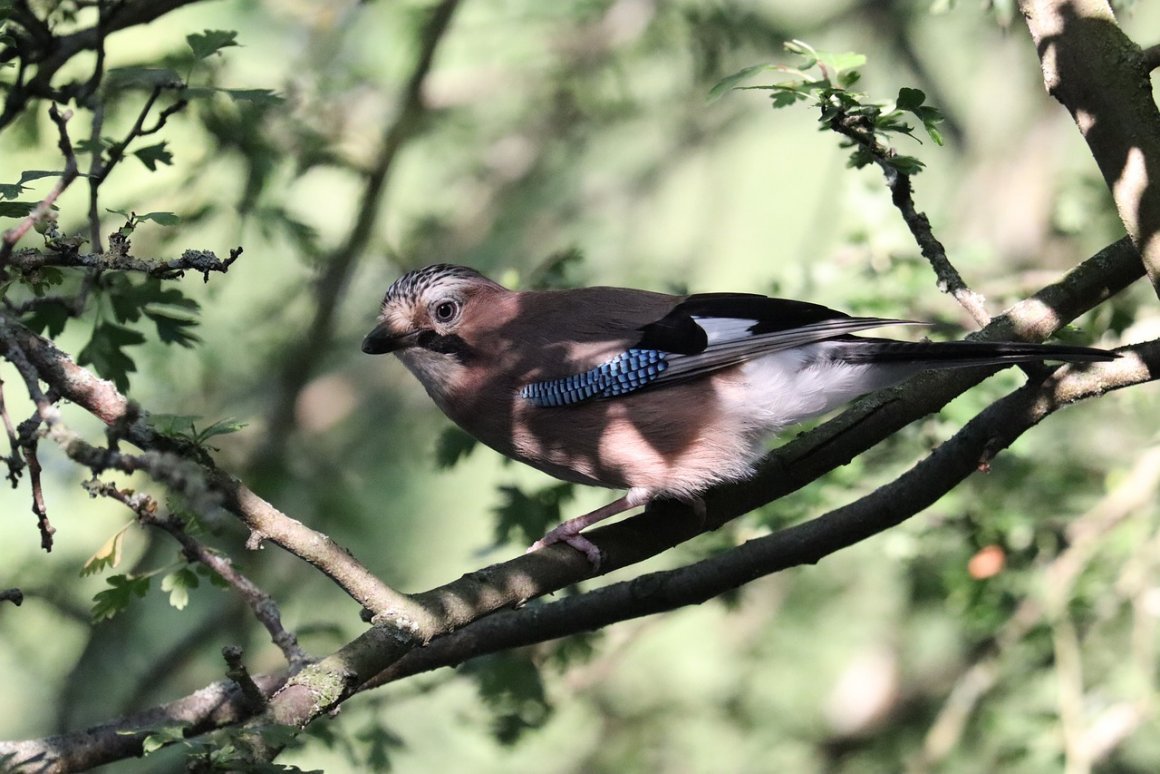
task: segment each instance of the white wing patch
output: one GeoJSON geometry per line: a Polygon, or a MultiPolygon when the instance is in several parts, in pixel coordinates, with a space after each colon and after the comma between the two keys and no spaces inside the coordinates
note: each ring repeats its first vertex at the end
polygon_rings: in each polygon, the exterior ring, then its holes
{"type": "Polygon", "coordinates": [[[693,316],[692,318],[706,333],[709,347],[724,342],[747,338],[752,335],[750,329],[759,322],[753,319],[721,317],[713,317],[693,316]]]}

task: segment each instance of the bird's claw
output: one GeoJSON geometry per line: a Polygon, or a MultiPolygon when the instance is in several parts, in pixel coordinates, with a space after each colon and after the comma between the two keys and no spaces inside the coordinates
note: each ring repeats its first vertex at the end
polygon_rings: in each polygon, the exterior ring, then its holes
{"type": "Polygon", "coordinates": [[[564,543],[585,555],[594,570],[598,570],[602,562],[602,555],[599,548],[584,536],[578,533],[553,530],[542,538],[534,542],[525,553],[530,553],[557,543],[564,543]]]}

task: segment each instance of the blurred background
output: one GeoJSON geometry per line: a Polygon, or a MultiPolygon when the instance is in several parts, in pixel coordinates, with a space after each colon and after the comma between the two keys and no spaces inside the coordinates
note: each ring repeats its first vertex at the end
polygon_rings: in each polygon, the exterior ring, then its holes
{"type": "MultiPolygon", "coordinates": [[[[945,142],[899,146],[926,162],[915,196],[962,274],[997,313],[1123,234],[1088,151],[1066,112],[1044,93],[1035,50],[1009,4],[625,0],[462,2],[421,85],[425,108],[386,165],[382,146],[401,113],[432,4],[231,1],[192,5],[109,39],[108,67],[178,62],[191,32],[236,29],[239,43],[189,70],[190,84],[277,91],[280,104],[201,99],[162,130],[173,160],[153,172],[131,159],[101,189],[107,209],[177,212],[179,226],[142,225],[132,236],[136,256],[172,257],[189,248],[246,250],[226,276],[186,277],[181,289],[202,304],[198,347],[136,346],[129,394],[150,411],[246,422],[245,430],[212,439],[218,462],[289,514],[334,537],[392,586],[419,592],[523,551],[525,535],[497,526],[497,510],[551,499],[552,480],[478,448],[451,465],[449,425],[398,362],[358,351],[384,290],[402,271],[437,261],[468,264],[511,286],[609,284],[672,291],[750,291],[806,299],[855,313],[935,320],[934,336],[959,337],[971,322],[938,288],[874,169],[850,170],[836,136],[819,132],[810,108],[771,109],[766,92],[742,91],[707,99],[717,80],[756,62],[792,62],[781,43],[798,37],[823,50],[866,53],[860,90],[887,101],[910,85],[946,114],[945,142]],[[364,209],[365,171],[388,167],[382,197],[364,209]]],[[[1150,384],[1056,414],[941,502],[898,528],[811,566],[760,580],[719,601],[413,678],[354,699],[278,762],[332,772],[374,770],[750,772],[1053,771],[1086,755],[1108,772],[1160,770],[1156,692],[1160,613],[1159,392],[1150,384]]],[[[56,549],[42,553],[26,484],[0,492],[0,587],[21,586],[25,605],[0,607],[0,738],[15,739],[74,729],[184,695],[222,676],[221,645],[244,644],[252,672],[280,668],[280,655],[232,595],[203,582],[180,611],[159,588],[112,621],[90,624],[90,607],[104,577],[78,577],[83,562],[132,519],[122,506],[89,498],[79,485],[85,473],[42,445],[56,549]]],[[[1005,372],[813,486],[612,580],[683,563],[854,499],[896,475],[1020,380],[1005,372]]],[[[328,653],[362,631],[357,605],[319,574],[272,546],[248,554],[240,527],[224,516],[208,536],[280,602],[284,620],[314,655],[328,653]]],[[[1076,323],[1075,340],[1108,346],[1158,335],[1154,294],[1138,285],[1076,323]]],[[[0,134],[3,183],[25,170],[60,168],[55,133],[43,107],[0,134]]],[[[179,560],[174,542],[131,525],[119,572],[161,572],[179,560]]],[[[1130,37],[1147,46],[1160,26],[1159,7],[1129,4],[1119,17],[1130,37]]],[[[62,231],[83,231],[87,192],[78,183],[60,202],[62,231]]],[[[143,97],[130,94],[105,117],[107,135],[127,132],[143,97]]],[[[575,491],[560,513],[574,516],[610,499],[605,491],[575,491]]],[[[110,768],[150,772],[181,765],[173,753],[110,768]]],[[[92,331],[74,322],[58,343],[75,355],[92,331]]],[[[13,370],[2,365],[11,414],[24,418],[13,370]]],[[[96,421],[73,409],[64,420],[101,440],[96,421]]],[[[108,475],[116,483],[156,491],[147,481],[108,475]]],[[[86,137],[85,113],[70,128],[86,137]]]]}

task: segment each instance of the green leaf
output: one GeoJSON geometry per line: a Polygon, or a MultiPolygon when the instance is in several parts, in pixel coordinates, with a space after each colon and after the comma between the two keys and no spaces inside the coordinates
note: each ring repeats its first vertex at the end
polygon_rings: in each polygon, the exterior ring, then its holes
{"type": "Polygon", "coordinates": [[[475,679],[481,697],[493,714],[493,733],[502,744],[514,744],[524,732],[541,727],[549,718],[552,712],[539,671],[526,652],[509,651],[469,661],[461,669],[462,673],[475,679]]]}
{"type": "Polygon", "coordinates": [[[734,89],[739,84],[759,72],[772,69],[770,65],[766,64],[760,64],[747,67],[722,79],[711,88],[708,96],[711,101],[719,98],[727,92],[734,89]]]}
{"type": "Polygon", "coordinates": [[[158,413],[149,415],[148,423],[155,431],[163,435],[183,439],[200,446],[211,437],[233,433],[247,427],[246,423],[231,417],[218,420],[202,430],[197,430],[196,423],[201,417],[193,415],[185,415],[163,414],[158,413]]]}
{"type": "Polygon", "coordinates": [[[390,771],[392,767],[392,753],[401,749],[405,746],[402,737],[385,727],[381,723],[375,722],[356,734],[355,739],[360,743],[361,749],[365,750],[365,756],[361,762],[365,771],[383,772],[390,771]]]}
{"type": "Polygon", "coordinates": [[[201,338],[187,330],[198,325],[198,321],[187,317],[179,317],[148,307],[144,312],[146,316],[154,322],[160,339],[165,344],[176,344],[191,349],[201,338]]]}
{"type": "MultiPolygon", "coordinates": [[[[25,217],[34,210],[39,202],[5,201],[0,201],[0,217],[11,218],[21,218],[25,217]]],[[[57,208],[53,207],[54,211],[57,208]]]]}
{"type": "Polygon", "coordinates": [[[176,71],[167,68],[124,67],[109,70],[103,82],[103,86],[106,90],[145,89],[151,90],[158,87],[167,88],[179,88],[184,85],[181,77],[176,71]]]}
{"type": "Polygon", "coordinates": [[[911,156],[901,155],[897,155],[886,160],[888,164],[904,174],[912,175],[921,172],[925,166],[919,159],[911,156]]]}
{"type": "Polygon", "coordinates": [[[498,517],[495,532],[497,542],[505,542],[515,533],[519,534],[526,543],[540,538],[548,528],[561,521],[561,505],[573,497],[573,485],[569,483],[549,485],[527,494],[518,487],[505,486],[499,488],[506,501],[495,510],[498,517]]]}
{"type": "Polygon", "coordinates": [[[129,386],[128,374],[136,371],[135,362],[122,350],[126,347],[145,343],[145,337],[136,331],[111,323],[104,322],[96,327],[90,340],[77,356],[77,363],[83,365],[91,365],[102,377],[112,380],[123,393],[129,386]]]}
{"type": "Polygon", "coordinates": [[[936,144],[942,146],[944,137],[936,126],[944,120],[941,112],[936,108],[924,104],[926,95],[920,90],[912,88],[903,87],[899,92],[896,104],[898,110],[903,110],[913,113],[922,123],[927,133],[936,144]]]}
{"type": "Polygon", "coordinates": [[[200,417],[193,415],[182,415],[158,413],[148,415],[147,424],[157,432],[163,435],[175,437],[183,437],[191,439],[194,429],[194,421],[200,417]]]}
{"type": "Polygon", "coordinates": [[[248,423],[232,418],[225,418],[213,423],[208,427],[201,431],[196,433],[196,441],[200,443],[216,436],[230,434],[237,432],[248,426],[248,423]]]}
{"type": "Polygon", "coordinates": [[[62,333],[70,316],[70,312],[63,304],[47,302],[38,304],[22,318],[22,322],[33,331],[54,339],[62,333]]]}
{"type": "Polygon", "coordinates": [[[774,108],[780,108],[787,107],[809,98],[809,95],[795,88],[779,86],[774,88],[771,94],[772,104],[774,108]]]}
{"type": "Polygon", "coordinates": [[[147,594],[150,583],[149,576],[135,577],[124,575],[114,575],[105,580],[111,588],[99,592],[94,596],[91,614],[94,623],[113,618],[128,607],[134,597],[141,598],[147,594]]]}
{"type": "Polygon", "coordinates": [[[189,600],[189,590],[199,587],[199,581],[195,572],[189,568],[185,567],[167,575],[162,580],[160,586],[162,591],[169,593],[169,602],[171,606],[179,610],[184,610],[189,600]]]}
{"type": "Polygon", "coordinates": [[[218,89],[226,94],[235,102],[242,102],[264,106],[276,106],[285,103],[285,98],[269,89],[218,89]]]}
{"type": "Polygon", "coordinates": [[[143,754],[147,756],[166,746],[177,743],[185,742],[184,726],[168,726],[151,731],[142,742],[143,754]]]}
{"type": "Polygon", "coordinates": [[[172,165],[173,155],[166,148],[168,142],[164,141],[163,142],[136,150],[132,153],[151,171],[156,171],[157,164],[172,165]]]}
{"type": "Polygon", "coordinates": [[[867,60],[865,55],[853,52],[834,53],[830,52],[815,52],[818,62],[828,68],[835,74],[854,70],[865,65],[867,60]]]}
{"type": "Polygon", "coordinates": [[[117,145],[118,140],[108,137],[102,137],[94,142],[90,138],[86,137],[80,139],[74,143],[75,149],[78,154],[89,154],[99,152],[117,145]]]}
{"type": "Polygon", "coordinates": [[[170,212],[150,212],[142,215],[136,215],[138,221],[151,221],[162,226],[174,226],[178,225],[180,221],[180,217],[174,213],[170,212]]]}
{"type": "Polygon", "coordinates": [[[13,199],[22,192],[27,189],[26,183],[47,177],[55,177],[59,176],[63,173],[59,171],[28,170],[23,172],[18,182],[14,184],[0,184],[0,199],[13,199]]]}
{"type": "Polygon", "coordinates": [[[453,467],[459,460],[469,454],[478,443],[476,439],[459,428],[453,426],[445,429],[440,435],[437,442],[435,453],[435,459],[437,467],[445,469],[453,467]]]}
{"type": "Polygon", "coordinates": [[[187,36],[186,40],[196,59],[203,60],[225,48],[239,46],[236,40],[238,32],[231,30],[205,30],[201,33],[194,33],[187,36]]]}
{"type": "Polygon", "coordinates": [[[916,88],[902,87],[899,91],[896,101],[896,105],[897,109],[915,112],[922,106],[926,96],[924,92],[916,88]]]}

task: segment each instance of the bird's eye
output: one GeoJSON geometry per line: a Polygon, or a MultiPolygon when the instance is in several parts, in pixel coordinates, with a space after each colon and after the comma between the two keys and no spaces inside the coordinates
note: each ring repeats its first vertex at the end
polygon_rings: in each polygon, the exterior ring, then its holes
{"type": "Polygon", "coordinates": [[[449,322],[455,318],[459,311],[459,306],[457,302],[450,300],[444,300],[435,306],[434,314],[436,321],[444,323],[449,322]]]}

